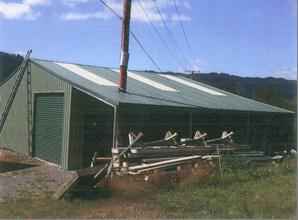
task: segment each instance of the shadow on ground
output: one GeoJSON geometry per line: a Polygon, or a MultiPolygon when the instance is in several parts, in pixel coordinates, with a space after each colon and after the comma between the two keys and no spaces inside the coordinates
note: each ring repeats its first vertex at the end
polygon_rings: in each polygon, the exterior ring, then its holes
{"type": "Polygon", "coordinates": [[[29,168],[34,167],[39,165],[33,164],[24,163],[8,162],[0,161],[0,173],[4,173],[4,172],[20,170],[29,168]]]}

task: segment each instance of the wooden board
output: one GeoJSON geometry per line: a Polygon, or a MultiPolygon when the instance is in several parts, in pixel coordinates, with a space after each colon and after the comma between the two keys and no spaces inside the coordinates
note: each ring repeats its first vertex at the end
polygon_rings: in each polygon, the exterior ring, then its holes
{"type": "Polygon", "coordinates": [[[75,182],[79,179],[79,176],[77,172],[75,170],[69,179],[68,177],[68,180],[63,183],[55,192],[52,196],[52,199],[56,201],[57,200],[61,198],[75,182]]]}
{"type": "Polygon", "coordinates": [[[97,166],[84,168],[76,171],[73,171],[73,173],[70,178],[67,179],[55,192],[52,196],[52,200],[57,200],[63,198],[65,194],[66,194],[72,191],[80,190],[81,186],[87,188],[91,190],[94,183],[94,179],[93,176],[106,166],[104,165],[99,165],[97,166]]]}

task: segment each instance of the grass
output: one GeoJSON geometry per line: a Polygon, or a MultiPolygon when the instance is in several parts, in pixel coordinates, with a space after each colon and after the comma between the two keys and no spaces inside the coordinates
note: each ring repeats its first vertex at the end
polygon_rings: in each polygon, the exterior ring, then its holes
{"type": "Polygon", "coordinates": [[[257,169],[252,168],[243,170],[239,169],[229,172],[225,172],[223,179],[215,178],[199,183],[193,183],[168,192],[157,196],[159,203],[162,204],[164,209],[171,213],[171,217],[178,218],[294,218],[296,215],[296,171],[294,161],[285,161],[283,164],[257,169]]]}
{"type": "Polygon", "coordinates": [[[97,192],[78,197],[70,202],[64,201],[50,201],[50,195],[37,199],[29,196],[19,200],[8,200],[0,203],[0,218],[7,218],[296,218],[296,159],[288,158],[280,164],[270,165],[260,168],[255,168],[245,161],[229,161],[228,159],[223,162],[223,179],[218,175],[218,171],[206,165],[193,172],[189,171],[185,175],[168,176],[161,173],[157,174],[146,183],[130,179],[121,178],[111,183],[104,183],[97,192]]]}

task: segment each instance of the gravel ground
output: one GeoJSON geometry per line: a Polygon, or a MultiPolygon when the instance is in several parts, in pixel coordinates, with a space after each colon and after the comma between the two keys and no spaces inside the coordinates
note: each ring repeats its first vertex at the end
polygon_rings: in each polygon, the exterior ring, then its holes
{"type": "Polygon", "coordinates": [[[8,199],[33,198],[43,197],[50,194],[54,192],[56,188],[63,184],[73,173],[70,171],[65,171],[58,167],[45,162],[16,153],[5,149],[0,148],[0,202],[8,199]]]}

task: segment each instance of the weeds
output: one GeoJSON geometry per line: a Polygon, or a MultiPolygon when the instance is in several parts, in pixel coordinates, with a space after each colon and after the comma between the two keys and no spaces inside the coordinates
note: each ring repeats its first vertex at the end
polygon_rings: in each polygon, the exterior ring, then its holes
{"type": "Polygon", "coordinates": [[[113,182],[102,183],[97,191],[89,194],[84,191],[83,196],[77,198],[71,202],[65,201],[50,201],[50,196],[42,199],[23,199],[15,201],[8,200],[0,204],[0,217],[40,218],[44,217],[51,218],[63,218],[67,217],[80,218],[296,218],[296,160],[292,158],[287,158],[280,164],[270,164],[258,169],[248,162],[243,160],[223,161],[223,179],[218,174],[218,170],[203,163],[196,169],[186,169],[178,175],[166,175],[160,172],[144,183],[143,177],[136,178],[116,178],[113,182]]]}
{"type": "Polygon", "coordinates": [[[296,216],[296,197],[295,193],[296,187],[296,165],[295,160],[287,158],[282,164],[270,165],[260,168],[256,168],[241,160],[237,165],[237,161],[232,161],[233,165],[226,161],[224,175],[222,179],[216,177],[211,178],[207,178],[203,181],[195,184],[189,184],[168,192],[155,195],[161,205],[171,214],[170,217],[179,218],[272,218],[292,218],[296,216]],[[243,163],[247,165],[246,169],[241,168],[243,163]]]}

